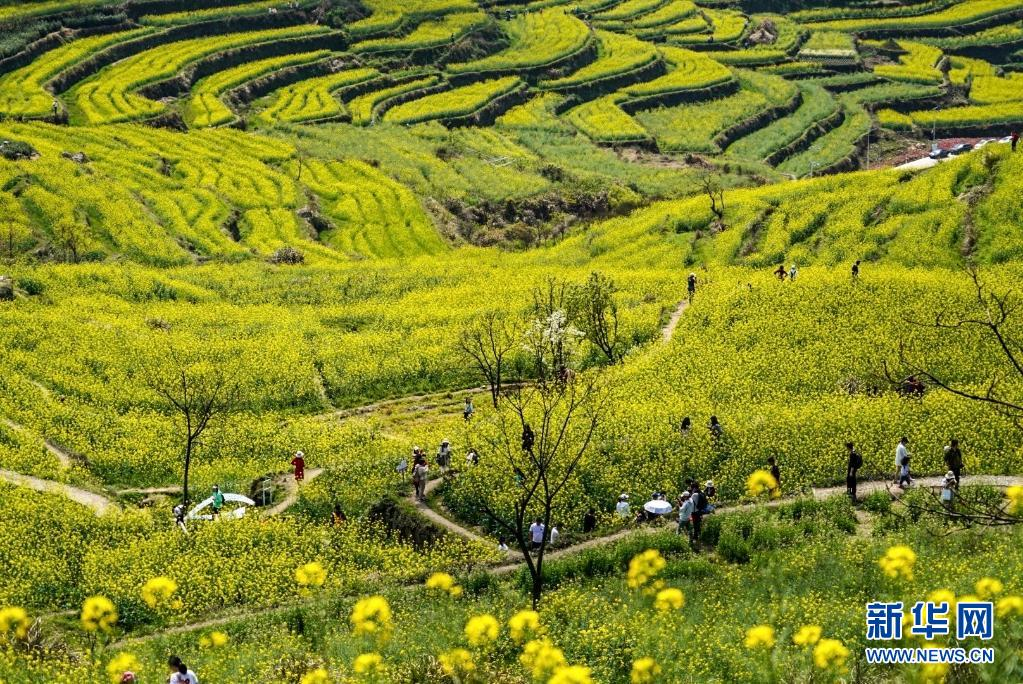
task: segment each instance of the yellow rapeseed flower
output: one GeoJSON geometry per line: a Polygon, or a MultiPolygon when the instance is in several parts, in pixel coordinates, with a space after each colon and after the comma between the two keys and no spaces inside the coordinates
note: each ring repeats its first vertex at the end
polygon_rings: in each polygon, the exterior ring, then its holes
{"type": "Polygon", "coordinates": [[[774,628],[769,625],[758,625],[747,630],[744,643],[746,648],[750,649],[761,648],[772,648],[775,643],[775,633],[774,628]]]}
{"type": "Polygon", "coordinates": [[[467,649],[457,648],[439,655],[438,660],[444,673],[449,677],[462,677],[474,671],[476,668],[472,655],[467,649]]]}
{"type": "Polygon", "coordinates": [[[1014,514],[1019,515],[1023,515],[1023,485],[1014,485],[1006,488],[1006,495],[1009,501],[1009,510],[1014,514]]]}
{"type": "Polygon", "coordinates": [[[923,681],[927,684],[940,684],[945,681],[945,678],[950,668],[948,664],[944,663],[928,663],[921,666],[921,674],[923,681]]]}
{"type": "Polygon", "coordinates": [[[667,612],[673,610],[680,610],[684,604],[684,595],[682,591],[676,588],[666,588],[658,592],[655,598],[654,607],[661,612],[667,612]]]}
{"type": "Polygon", "coordinates": [[[633,662],[630,677],[631,684],[650,684],[655,681],[658,676],[662,672],[661,668],[653,658],[649,657],[643,657],[633,662]]]}
{"type": "Polygon", "coordinates": [[[328,672],[322,666],[306,673],[301,679],[300,684],[330,684],[330,677],[328,672]]]}
{"type": "Polygon", "coordinates": [[[108,662],[106,669],[107,676],[111,684],[119,684],[124,673],[130,671],[137,674],[141,666],[139,661],[133,654],[125,652],[117,655],[108,662]]]}
{"type": "Polygon", "coordinates": [[[1008,617],[1014,615],[1023,616],[1023,597],[1016,595],[1010,595],[999,600],[996,605],[996,613],[999,618],[1008,617]]]}
{"type": "Polygon", "coordinates": [[[463,592],[462,587],[456,584],[455,580],[450,574],[442,572],[438,572],[431,575],[426,581],[425,585],[427,589],[442,592],[454,597],[461,596],[463,592]]]}
{"type": "Polygon", "coordinates": [[[208,649],[209,648],[219,648],[224,646],[230,641],[230,637],[225,632],[215,631],[200,639],[200,647],[208,649]]]}
{"type": "Polygon", "coordinates": [[[583,666],[576,665],[572,666],[566,666],[557,670],[552,677],[548,680],[548,684],[592,684],[593,681],[590,668],[583,666]]]}
{"type": "Polygon", "coordinates": [[[479,647],[488,645],[497,639],[499,634],[500,628],[499,622],[491,615],[486,614],[471,617],[465,625],[464,632],[467,640],[471,645],[479,647]]]}
{"type": "Polygon", "coordinates": [[[562,651],[545,638],[532,640],[524,645],[523,651],[519,658],[520,663],[529,670],[534,680],[542,680],[550,676],[560,668],[565,666],[567,662],[562,651]]]}
{"type": "Polygon", "coordinates": [[[12,606],[0,608],[0,637],[6,637],[12,634],[17,639],[26,639],[31,622],[26,611],[23,608],[12,606]]]}
{"type": "Polygon", "coordinates": [[[956,596],[951,590],[945,589],[939,589],[929,593],[926,597],[927,602],[938,604],[947,603],[950,611],[953,610],[957,602],[956,596]]]}
{"type": "Polygon", "coordinates": [[[177,591],[178,587],[177,583],[171,578],[164,576],[158,576],[152,578],[145,583],[141,590],[141,597],[146,604],[153,610],[172,608],[181,604],[173,600],[173,595],[177,591]]]}
{"type": "Polygon", "coordinates": [[[1004,585],[1000,580],[988,577],[984,577],[977,581],[975,585],[975,589],[978,596],[985,600],[990,599],[999,594],[1004,590],[1004,585]]]}
{"type": "Polygon", "coordinates": [[[627,582],[629,587],[633,589],[640,589],[651,593],[659,589],[662,583],[655,581],[656,577],[666,565],[666,561],[656,549],[649,549],[632,558],[630,562],[627,574],[627,582]]]}
{"type": "Polygon", "coordinates": [[[295,580],[302,588],[316,588],[320,587],[325,583],[326,577],[326,572],[321,563],[313,561],[305,564],[295,569],[295,580]]]}
{"type": "Polygon", "coordinates": [[[827,670],[844,671],[846,661],[850,653],[849,649],[845,647],[843,643],[836,639],[824,638],[819,640],[813,650],[813,657],[815,665],[820,669],[827,670]]]}
{"type": "Polygon", "coordinates": [[[820,640],[822,633],[822,628],[817,625],[805,625],[798,630],[793,637],[793,643],[800,646],[810,646],[815,644],[820,640]]]}
{"type": "Polygon", "coordinates": [[[118,615],[114,604],[104,596],[91,596],[84,601],[80,618],[83,628],[90,633],[98,631],[109,632],[113,629],[118,619],[118,615]]]}
{"type": "Polygon", "coordinates": [[[541,633],[540,615],[535,611],[529,609],[520,611],[511,617],[508,621],[509,632],[512,639],[516,644],[521,644],[533,636],[541,633]]]}
{"type": "Polygon", "coordinates": [[[753,472],[747,480],[746,486],[748,495],[752,497],[757,497],[763,494],[768,494],[774,498],[780,497],[780,492],[777,481],[769,471],[761,469],[753,472]]]}
{"type": "Polygon", "coordinates": [[[889,548],[884,557],[878,560],[878,564],[886,575],[893,578],[902,578],[910,580],[913,578],[913,570],[916,560],[916,554],[910,547],[903,545],[897,545],[889,548]]]}
{"type": "Polygon", "coordinates": [[[379,653],[372,652],[362,654],[356,657],[353,663],[353,669],[356,674],[363,675],[373,675],[382,674],[387,670],[382,657],[379,653]]]}
{"type": "Polygon", "coordinates": [[[373,637],[385,643],[389,639],[393,627],[391,610],[387,600],[382,596],[376,595],[361,599],[354,605],[350,618],[350,622],[356,635],[373,637]]]}

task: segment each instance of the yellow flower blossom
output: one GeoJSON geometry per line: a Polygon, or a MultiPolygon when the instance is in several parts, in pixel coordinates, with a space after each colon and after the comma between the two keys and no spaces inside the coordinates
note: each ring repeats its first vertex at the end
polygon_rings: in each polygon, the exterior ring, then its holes
{"type": "Polygon", "coordinates": [[[990,599],[999,594],[1004,590],[1004,585],[1000,580],[988,577],[984,577],[977,581],[975,585],[975,589],[978,596],[985,600],[990,599]]]}
{"type": "Polygon", "coordinates": [[[472,655],[467,649],[457,648],[438,655],[438,660],[444,673],[449,677],[462,677],[476,670],[472,655]]]}
{"type": "Polygon", "coordinates": [[[913,570],[916,560],[916,554],[910,547],[903,545],[897,545],[889,548],[884,557],[878,560],[878,563],[884,573],[891,578],[902,578],[910,580],[913,578],[913,570]]]}
{"type": "Polygon", "coordinates": [[[772,498],[776,498],[780,496],[780,491],[777,481],[769,471],[760,469],[753,472],[749,477],[746,484],[747,494],[752,497],[757,497],[763,494],[769,494],[772,498]]]}
{"type": "Polygon", "coordinates": [[[330,684],[330,678],[326,669],[320,667],[306,673],[300,681],[300,684],[330,684]]]}
{"type": "Polygon", "coordinates": [[[174,609],[175,606],[180,606],[180,602],[173,599],[173,595],[177,591],[178,587],[177,583],[171,578],[164,576],[158,576],[152,578],[145,583],[141,590],[141,597],[148,607],[155,610],[168,609],[174,609]]]}
{"type": "Polygon", "coordinates": [[[356,657],[353,663],[353,670],[356,674],[363,675],[375,675],[382,674],[387,670],[382,657],[379,653],[372,652],[362,654],[356,657]]]}
{"type": "Polygon", "coordinates": [[[775,643],[775,629],[769,625],[758,625],[747,630],[744,642],[746,648],[750,649],[761,648],[772,648],[775,643]]]}
{"type": "Polygon", "coordinates": [[[1009,510],[1014,514],[1019,515],[1023,515],[1023,485],[1014,485],[1008,487],[1006,490],[1006,495],[1009,501],[1009,510]]]}
{"type": "Polygon", "coordinates": [[[435,590],[449,595],[456,598],[462,595],[463,591],[462,587],[456,584],[455,580],[450,574],[442,572],[438,572],[431,575],[426,581],[425,585],[428,590],[435,590]]]}
{"type": "Polygon", "coordinates": [[[666,588],[658,592],[655,598],[654,607],[661,612],[667,612],[673,610],[680,610],[684,604],[684,595],[682,591],[676,588],[666,588]]]}
{"type": "Polygon", "coordinates": [[[31,622],[26,611],[23,608],[12,606],[0,608],[0,637],[5,637],[12,634],[17,639],[26,639],[31,622]]]}
{"type": "Polygon", "coordinates": [[[200,639],[200,646],[203,648],[219,648],[224,646],[230,641],[230,637],[225,632],[215,631],[200,639]]]}
{"type": "Polygon", "coordinates": [[[822,633],[822,628],[817,625],[805,625],[798,630],[793,637],[793,643],[799,646],[810,646],[815,644],[820,640],[822,633]]]}
{"type": "Polygon", "coordinates": [[[124,652],[117,655],[108,662],[106,669],[108,680],[113,684],[119,684],[125,672],[132,672],[137,675],[141,665],[139,661],[133,654],[124,652]]]}
{"type": "Polygon", "coordinates": [[[630,677],[631,684],[650,684],[656,680],[662,669],[652,657],[643,657],[633,662],[630,677]]]}
{"type": "Polygon", "coordinates": [[[996,605],[996,613],[999,618],[1004,618],[1014,615],[1023,616],[1023,597],[1016,595],[1010,595],[999,600],[996,605]]]}
{"type": "Polygon", "coordinates": [[[845,670],[845,664],[850,652],[841,641],[836,639],[824,638],[819,640],[813,650],[813,659],[815,664],[819,669],[826,670],[833,670],[837,672],[845,670]]]}
{"type": "Polygon", "coordinates": [[[295,570],[295,578],[300,587],[307,588],[317,588],[322,586],[326,580],[326,571],[320,563],[315,561],[304,564],[295,570]]]}
{"type": "Polygon", "coordinates": [[[523,651],[519,658],[520,663],[529,670],[534,680],[542,680],[550,676],[560,668],[565,666],[567,662],[562,651],[551,643],[547,638],[533,640],[525,644],[523,651]]]}
{"type": "Polygon", "coordinates": [[[118,615],[114,604],[104,596],[91,596],[84,601],[80,618],[83,628],[89,632],[110,632],[114,627],[118,619],[118,615]]]}
{"type": "Polygon", "coordinates": [[[539,635],[542,631],[539,613],[529,609],[520,611],[511,617],[508,622],[509,632],[512,640],[517,644],[521,644],[534,635],[539,635]]]}
{"type": "Polygon", "coordinates": [[[928,684],[940,684],[945,681],[945,678],[950,668],[948,664],[944,663],[929,663],[922,666],[921,671],[922,680],[928,684]]]}
{"type": "Polygon", "coordinates": [[[664,584],[655,580],[656,577],[666,565],[666,561],[656,549],[649,549],[632,558],[629,565],[627,576],[628,586],[633,589],[640,589],[650,593],[657,591],[664,584]]]}
{"type": "Polygon", "coordinates": [[[383,642],[389,640],[393,627],[391,610],[387,600],[382,596],[376,595],[361,599],[354,605],[350,618],[350,622],[356,635],[373,637],[383,642]]]}
{"type": "Polygon", "coordinates": [[[471,645],[479,647],[488,645],[497,639],[500,631],[500,626],[496,618],[489,614],[485,614],[471,617],[465,625],[464,632],[467,640],[471,645]]]}
{"type": "Polygon", "coordinates": [[[583,666],[576,665],[572,666],[566,666],[557,670],[552,677],[548,680],[548,684],[592,684],[593,681],[590,668],[583,666]]]}

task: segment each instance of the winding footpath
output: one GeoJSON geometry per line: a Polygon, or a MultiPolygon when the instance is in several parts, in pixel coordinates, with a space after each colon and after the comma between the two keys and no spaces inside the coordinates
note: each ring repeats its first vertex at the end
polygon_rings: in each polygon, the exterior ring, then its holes
{"type": "Polygon", "coordinates": [[[98,515],[104,515],[119,508],[115,503],[102,495],[65,484],[22,474],[6,470],[0,470],[0,478],[12,484],[29,488],[41,492],[61,495],[75,502],[90,508],[98,515]]]}

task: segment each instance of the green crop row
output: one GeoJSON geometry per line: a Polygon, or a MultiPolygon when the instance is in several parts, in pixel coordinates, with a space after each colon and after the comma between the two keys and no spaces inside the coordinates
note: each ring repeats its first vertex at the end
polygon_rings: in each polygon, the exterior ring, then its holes
{"type": "Polygon", "coordinates": [[[609,9],[594,14],[593,18],[595,22],[600,23],[614,22],[634,19],[638,17],[645,17],[667,5],[666,0],[626,0],[609,9]]]}
{"type": "Polygon", "coordinates": [[[335,118],[344,114],[345,110],[341,103],[334,97],[334,93],[343,88],[367,81],[378,76],[379,72],[374,69],[361,68],[343,71],[325,76],[304,80],[281,89],[272,94],[269,105],[259,115],[259,119],[266,122],[287,123],[297,123],[335,118]]]}
{"type": "Polygon", "coordinates": [[[707,35],[697,35],[686,33],[670,37],[670,42],[683,45],[705,43],[731,43],[740,39],[747,28],[747,18],[740,13],[729,10],[709,10],[704,10],[703,15],[711,20],[711,33],[707,35]]]}
{"type": "Polygon", "coordinates": [[[597,30],[598,44],[598,56],[595,61],[564,77],[540,82],[540,88],[555,90],[569,88],[627,73],[649,64],[658,59],[658,52],[654,46],[631,36],[597,30]]]}
{"type": "Polygon", "coordinates": [[[811,24],[815,28],[852,32],[875,30],[904,30],[948,28],[954,28],[1002,14],[1023,10],[1023,0],[964,0],[964,1],[928,14],[903,17],[850,19],[830,21],[811,24]]]}
{"type": "Polygon", "coordinates": [[[839,108],[839,104],[829,92],[820,86],[803,82],[798,86],[803,96],[802,105],[790,115],[782,118],[738,140],[727,148],[726,154],[752,160],[763,160],[773,153],[800,139],[802,135],[815,126],[835,115],[839,108]]]}
{"type": "Polygon", "coordinates": [[[355,97],[347,104],[353,123],[365,125],[373,122],[377,105],[391,98],[424,88],[436,85],[441,81],[438,75],[429,75],[423,77],[398,84],[379,90],[375,90],[355,97]]]}
{"type": "Polygon", "coordinates": [[[479,11],[479,6],[472,0],[365,0],[364,4],[371,12],[370,16],[350,24],[346,28],[352,35],[357,37],[395,31],[405,25],[427,19],[435,19],[447,14],[479,11]]]}
{"type": "MultiPolygon", "coordinates": [[[[147,15],[140,18],[140,23],[147,25],[160,26],[170,26],[217,20],[239,16],[250,16],[262,14],[266,14],[272,9],[285,7],[285,3],[281,0],[261,0],[257,2],[248,2],[241,4],[216,7],[163,14],[147,15]]],[[[299,0],[299,8],[306,8],[316,5],[316,0],[299,0]]]]}
{"type": "Polygon", "coordinates": [[[523,82],[520,78],[512,76],[492,80],[482,81],[441,92],[428,95],[396,106],[386,112],[383,119],[388,122],[408,125],[433,120],[465,116],[480,110],[493,100],[522,86],[523,82]]]}
{"type": "Polygon", "coordinates": [[[585,23],[559,9],[553,9],[519,16],[501,23],[511,41],[510,46],[504,51],[471,62],[449,65],[448,70],[456,74],[477,72],[485,73],[522,70],[545,65],[581,51],[590,41],[590,31],[585,23]]]}
{"type": "Polygon", "coordinates": [[[719,63],[700,53],[676,47],[665,46],[659,50],[671,69],[667,74],[649,81],[628,86],[621,91],[632,97],[643,97],[705,88],[732,80],[734,77],[731,71],[719,63]]]}
{"type": "Polygon", "coordinates": [[[855,153],[858,145],[871,130],[872,122],[869,114],[852,99],[847,96],[840,99],[846,118],[840,126],[820,137],[806,150],[785,160],[778,168],[782,172],[802,176],[830,169],[855,153]]]}
{"type": "Polygon", "coordinates": [[[874,74],[891,80],[915,83],[941,83],[943,74],[937,70],[937,65],[942,56],[942,51],[935,47],[911,41],[901,40],[898,45],[907,53],[899,57],[899,63],[895,65],[879,65],[874,68],[874,74]]]}
{"type": "Polygon", "coordinates": [[[434,48],[451,43],[486,24],[489,18],[481,12],[452,13],[438,19],[422,22],[409,35],[368,40],[352,45],[351,51],[358,53],[367,53],[417,50],[434,48]]]}
{"type": "Polygon", "coordinates": [[[599,143],[635,143],[649,141],[650,134],[632,117],[625,113],[618,105],[620,95],[609,95],[577,106],[567,112],[564,117],[592,140],[599,143]]]}

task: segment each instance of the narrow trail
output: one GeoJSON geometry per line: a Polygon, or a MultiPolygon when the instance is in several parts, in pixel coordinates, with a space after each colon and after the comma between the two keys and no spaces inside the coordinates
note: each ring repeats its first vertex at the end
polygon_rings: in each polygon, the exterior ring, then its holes
{"type": "Polygon", "coordinates": [[[104,515],[110,511],[118,509],[117,505],[102,495],[65,484],[26,475],[6,470],[0,470],[0,478],[12,484],[30,488],[40,492],[56,494],[63,496],[75,502],[90,508],[98,515],[104,515]]]}
{"type": "Polygon", "coordinates": [[[662,330],[662,340],[665,344],[671,340],[684,312],[690,307],[690,300],[686,299],[681,301],[674,311],[669,321],[662,330]]]}
{"type": "MultiPolygon", "coordinates": [[[[277,477],[277,481],[285,486],[287,492],[285,497],[279,502],[267,510],[262,512],[262,517],[270,517],[278,515],[290,509],[298,500],[300,490],[300,486],[291,473],[286,473],[277,477]]],[[[311,482],[321,475],[325,471],[321,468],[305,469],[305,475],[304,482],[311,482]]]]}
{"type": "MultiPolygon", "coordinates": [[[[63,468],[70,468],[75,460],[82,460],[56,442],[47,438],[42,438],[43,444],[47,451],[55,457],[63,468]]],[[[36,434],[24,426],[8,418],[3,418],[1,422],[15,432],[26,433],[34,435],[36,434]]]]}

